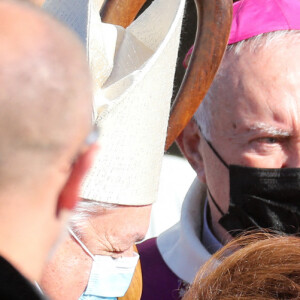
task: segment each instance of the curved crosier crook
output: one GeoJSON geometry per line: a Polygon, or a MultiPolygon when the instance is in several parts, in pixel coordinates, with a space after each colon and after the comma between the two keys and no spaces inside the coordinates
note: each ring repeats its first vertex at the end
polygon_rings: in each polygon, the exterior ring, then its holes
{"type": "Polygon", "coordinates": [[[197,30],[193,53],[190,59],[189,65],[174,102],[171,109],[165,148],[166,151],[170,147],[193,116],[203,99],[209,88],[214,78],[220,64],[226,48],[229,36],[232,18],[232,0],[195,0],[197,11],[197,30]]]}
{"type": "MultiPolygon", "coordinates": [[[[171,109],[165,151],[169,148],[193,116],[209,88],[220,64],[226,48],[230,31],[232,16],[232,0],[194,0],[196,5],[198,18],[197,25],[197,30],[193,53],[188,67],[186,73],[171,109]]],[[[134,0],[128,5],[129,0],[106,0],[102,7],[100,14],[103,22],[119,25],[125,28],[133,21],[146,0],[134,0]]],[[[138,264],[134,277],[136,277],[125,296],[117,299],[122,300],[135,300],[141,298],[142,281],[141,266],[138,264]]]]}
{"type": "MultiPolygon", "coordinates": [[[[197,8],[197,30],[193,53],[186,73],[171,109],[168,128],[165,150],[170,147],[190,120],[196,111],[208,90],[218,69],[227,46],[232,18],[232,0],[194,0],[197,8]]],[[[103,21],[108,23],[117,24],[126,27],[133,21],[139,10],[147,0],[136,0],[132,1],[131,5],[128,5],[128,0],[106,0],[101,10],[101,16],[103,21]]]]}
{"type": "Polygon", "coordinates": [[[135,18],[142,7],[147,0],[132,0],[134,1],[126,0],[106,0],[103,4],[100,11],[101,18],[103,22],[121,26],[125,28],[129,26],[135,18]]]}

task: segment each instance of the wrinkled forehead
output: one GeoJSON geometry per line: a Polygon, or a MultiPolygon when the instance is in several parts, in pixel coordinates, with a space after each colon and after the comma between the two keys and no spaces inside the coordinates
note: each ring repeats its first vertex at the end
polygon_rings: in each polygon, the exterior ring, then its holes
{"type": "Polygon", "coordinates": [[[251,83],[256,83],[255,90],[263,89],[275,89],[284,90],[285,84],[289,85],[298,82],[298,76],[300,72],[300,64],[299,60],[300,56],[300,39],[296,42],[290,43],[283,41],[265,46],[258,47],[253,50],[252,44],[247,44],[236,53],[235,50],[227,51],[225,55],[217,75],[212,86],[212,90],[218,93],[226,91],[226,93],[247,92],[243,89],[251,83]],[[263,85],[258,84],[264,79],[263,85]],[[279,84],[275,86],[275,82],[279,84]],[[221,92],[220,88],[224,88],[221,92]]]}
{"type": "Polygon", "coordinates": [[[260,47],[253,51],[249,47],[245,47],[237,53],[230,51],[226,53],[219,71],[211,87],[210,94],[211,108],[213,111],[214,122],[218,123],[218,119],[231,118],[233,113],[239,113],[243,109],[250,112],[259,114],[261,110],[268,106],[272,107],[275,106],[285,108],[299,102],[300,92],[300,42],[298,43],[286,44],[284,43],[273,46],[265,47],[260,47]]]}

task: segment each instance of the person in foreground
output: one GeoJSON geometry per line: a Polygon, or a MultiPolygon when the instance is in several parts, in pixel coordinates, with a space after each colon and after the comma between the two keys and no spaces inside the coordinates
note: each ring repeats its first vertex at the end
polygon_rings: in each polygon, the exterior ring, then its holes
{"type": "Polygon", "coordinates": [[[0,8],[0,90],[0,136],[1,140],[0,153],[0,276],[0,299],[42,299],[33,283],[40,280],[43,268],[61,238],[66,224],[77,201],[77,193],[82,179],[90,165],[97,146],[91,146],[87,138],[92,129],[92,84],[83,48],[77,38],[68,30],[43,12],[26,3],[11,1],[0,1],[0,8]]]}
{"type": "Polygon", "coordinates": [[[257,228],[268,228],[294,235],[300,231],[300,115],[300,20],[298,16],[300,12],[300,2],[296,0],[244,0],[233,3],[233,20],[227,50],[216,77],[209,91],[194,117],[180,135],[177,141],[182,151],[198,175],[186,196],[183,206],[180,222],[159,236],[138,245],[141,260],[143,280],[142,300],[159,299],[169,300],[180,299],[185,289],[186,283],[191,283],[200,267],[219,249],[235,235],[245,230],[257,228]]]}
{"type": "Polygon", "coordinates": [[[291,236],[283,236],[267,233],[254,233],[256,234],[245,235],[233,240],[212,256],[210,260],[204,265],[198,273],[194,281],[183,298],[183,300],[196,300],[200,299],[211,300],[228,300],[232,299],[255,300],[300,299],[300,238],[291,236]]]}

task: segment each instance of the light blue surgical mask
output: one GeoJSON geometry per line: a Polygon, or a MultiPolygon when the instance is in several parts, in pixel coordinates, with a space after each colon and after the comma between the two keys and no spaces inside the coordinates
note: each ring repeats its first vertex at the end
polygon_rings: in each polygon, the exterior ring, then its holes
{"type": "Polygon", "coordinates": [[[91,271],[88,283],[86,289],[78,300],[117,300],[117,297],[121,297],[124,296],[131,282],[139,257],[140,256],[136,253],[131,257],[125,257],[113,258],[110,256],[93,255],[74,233],[71,229],[69,229],[70,233],[76,240],[80,244],[83,249],[93,260],[91,271]]]}

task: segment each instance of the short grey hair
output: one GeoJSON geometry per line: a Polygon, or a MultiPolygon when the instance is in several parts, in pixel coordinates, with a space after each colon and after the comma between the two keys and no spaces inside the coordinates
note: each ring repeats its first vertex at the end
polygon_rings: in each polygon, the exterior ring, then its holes
{"type": "MultiPolygon", "coordinates": [[[[300,30],[282,30],[268,33],[264,33],[228,46],[226,50],[225,55],[231,53],[238,56],[242,53],[244,48],[248,47],[252,53],[258,50],[262,47],[274,47],[274,43],[275,45],[280,47],[280,45],[286,43],[288,38],[288,43],[299,42],[300,34],[300,30]]],[[[206,139],[211,140],[211,131],[213,120],[213,103],[218,100],[216,96],[213,91],[213,88],[210,88],[206,95],[195,114],[194,119],[200,128],[202,133],[206,139]]],[[[214,80],[214,81],[219,80],[224,74],[224,70],[221,65],[214,80]]]]}
{"type": "Polygon", "coordinates": [[[87,225],[89,221],[90,218],[99,215],[103,214],[108,210],[114,209],[120,206],[116,204],[115,204],[96,201],[93,200],[81,199],[77,204],[75,208],[74,213],[69,222],[69,225],[78,238],[82,238],[82,236],[84,229],[87,225]]]}

